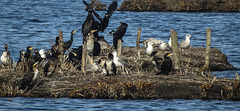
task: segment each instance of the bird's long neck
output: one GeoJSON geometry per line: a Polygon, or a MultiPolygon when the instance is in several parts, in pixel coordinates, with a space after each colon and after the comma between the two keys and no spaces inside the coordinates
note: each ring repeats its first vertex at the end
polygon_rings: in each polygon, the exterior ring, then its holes
{"type": "Polygon", "coordinates": [[[8,47],[5,47],[5,51],[8,51],[8,47]]]}
{"type": "Polygon", "coordinates": [[[70,41],[73,41],[73,37],[74,33],[72,32],[71,34],[70,41]]]}
{"type": "Polygon", "coordinates": [[[37,70],[34,71],[34,76],[32,80],[33,81],[36,79],[39,71],[37,70]]]}
{"type": "Polygon", "coordinates": [[[190,37],[186,37],[186,40],[189,44],[190,40],[190,37]]]}

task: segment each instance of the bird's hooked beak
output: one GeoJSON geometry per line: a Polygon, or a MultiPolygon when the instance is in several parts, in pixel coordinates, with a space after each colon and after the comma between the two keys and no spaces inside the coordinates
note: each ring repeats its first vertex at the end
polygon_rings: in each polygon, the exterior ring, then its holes
{"type": "Polygon", "coordinates": [[[75,30],[71,33],[75,34],[77,30],[78,31],[80,29],[77,29],[75,30]]]}
{"type": "Polygon", "coordinates": [[[29,47],[29,50],[34,50],[32,49],[36,47],[29,47]]]}
{"type": "Polygon", "coordinates": [[[77,56],[77,53],[72,52],[74,56],[77,56]]]}
{"type": "Polygon", "coordinates": [[[113,35],[115,32],[113,29],[110,33],[109,31],[109,34],[107,36],[113,35]]]}
{"type": "Polygon", "coordinates": [[[97,31],[98,30],[91,30],[91,33],[93,33],[97,31]]]}
{"type": "Polygon", "coordinates": [[[166,56],[169,57],[175,54],[173,53],[171,53],[166,56]]]}

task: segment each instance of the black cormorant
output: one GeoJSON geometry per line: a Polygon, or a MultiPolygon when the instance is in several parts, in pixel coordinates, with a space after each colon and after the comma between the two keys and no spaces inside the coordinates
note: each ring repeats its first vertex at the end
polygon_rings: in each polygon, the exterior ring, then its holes
{"type": "Polygon", "coordinates": [[[17,63],[24,62],[26,62],[26,58],[24,57],[25,53],[25,51],[24,50],[20,50],[19,53],[20,54],[19,59],[17,63]]]}
{"type": "Polygon", "coordinates": [[[67,50],[71,47],[73,40],[73,36],[76,32],[78,29],[76,29],[77,30],[73,30],[71,33],[71,37],[69,41],[68,39],[68,41],[64,42],[64,47],[63,45],[65,52],[67,50]]]}
{"type": "Polygon", "coordinates": [[[113,1],[109,6],[107,12],[104,17],[103,20],[94,10],[94,15],[99,19],[100,23],[99,26],[100,24],[99,28],[99,31],[104,32],[104,31],[108,25],[109,24],[109,20],[111,17],[111,16],[117,8],[117,1],[113,1]]]}
{"type": "Polygon", "coordinates": [[[82,28],[81,32],[83,36],[83,41],[87,40],[86,39],[86,37],[91,30],[93,29],[95,20],[93,16],[93,9],[89,8],[86,10],[88,10],[88,14],[85,21],[84,22],[82,26],[82,28]]]}
{"type": "Polygon", "coordinates": [[[40,53],[39,55],[38,49],[35,49],[34,51],[35,53],[33,57],[36,63],[37,62],[41,59],[40,53]]]}
{"type": "Polygon", "coordinates": [[[58,35],[55,40],[55,44],[51,47],[50,53],[51,51],[51,56],[53,57],[57,57],[59,53],[58,51],[59,37],[58,35]]]}
{"type": "Polygon", "coordinates": [[[33,66],[33,69],[28,71],[24,76],[22,79],[21,85],[19,89],[22,89],[23,90],[27,88],[27,89],[31,88],[28,86],[32,86],[32,88],[35,84],[38,76],[39,71],[37,67],[35,66],[33,66]]]}
{"type": "Polygon", "coordinates": [[[27,50],[24,56],[28,62],[31,57],[32,59],[32,55],[33,51],[32,52],[33,48],[32,46],[28,46],[27,49],[27,50]]]}
{"type": "Polygon", "coordinates": [[[161,72],[156,74],[158,75],[159,74],[163,74],[168,75],[172,68],[172,62],[171,57],[170,59],[171,54],[167,53],[165,54],[164,55],[164,59],[161,65],[161,72]]]}
{"type": "MultiPolygon", "coordinates": [[[[122,39],[122,38],[125,34],[128,26],[129,25],[123,22],[120,22],[120,26],[118,27],[116,31],[112,31],[113,33],[112,32],[113,36],[113,45],[115,49],[117,48],[118,40],[119,39],[123,40],[122,39]]],[[[108,35],[111,35],[111,31],[110,34],[108,35]]]]}
{"type": "Polygon", "coordinates": [[[8,45],[6,44],[3,46],[5,47],[5,51],[2,52],[1,59],[1,63],[4,65],[11,65],[12,63],[12,58],[10,56],[10,52],[8,50],[8,45]]]}
{"type": "Polygon", "coordinates": [[[106,70],[108,76],[111,75],[116,75],[117,68],[116,67],[115,63],[113,61],[114,57],[112,53],[110,53],[109,52],[108,57],[106,61],[104,66],[106,70]]]}

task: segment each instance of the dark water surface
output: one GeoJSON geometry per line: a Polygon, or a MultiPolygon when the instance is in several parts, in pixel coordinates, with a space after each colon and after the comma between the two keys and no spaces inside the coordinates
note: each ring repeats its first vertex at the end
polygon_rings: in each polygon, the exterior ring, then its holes
{"type": "MultiPolygon", "coordinates": [[[[191,47],[205,47],[206,29],[211,27],[212,31],[212,47],[220,49],[225,54],[228,56],[228,61],[236,67],[240,68],[240,13],[187,13],[165,12],[120,12],[118,11],[113,14],[108,27],[104,33],[99,33],[102,35],[112,44],[112,37],[107,37],[108,32],[118,27],[120,22],[124,22],[128,23],[128,29],[125,35],[123,46],[135,46],[136,43],[137,29],[142,27],[141,41],[151,37],[167,41],[170,36],[170,30],[175,30],[178,34],[179,40],[184,39],[186,34],[190,34],[194,36],[191,39],[191,47]]],[[[87,15],[87,12],[84,11],[84,6],[81,0],[34,0],[30,1],[26,0],[5,0],[0,2],[0,48],[1,53],[3,50],[4,44],[8,44],[11,56],[16,62],[18,59],[20,50],[25,50],[27,46],[32,46],[39,49],[48,48],[53,45],[55,37],[58,36],[58,32],[59,30],[63,31],[64,41],[69,40],[71,30],[80,29],[87,15]]],[[[67,99],[53,99],[31,98],[0,98],[1,103],[0,107],[7,110],[28,109],[28,110],[37,109],[68,110],[73,109],[94,110],[114,109],[119,110],[128,109],[151,110],[162,109],[171,110],[178,109],[182,110],[190,108],[197,110],[205,109],[206,110],[216,110],[220,109],[235,110],[239,110],[239,102],[223,101],[178,100],[164,100],[142,101],[126,101],[104,100],[67,99]]],[[[240,73],[239,69],[232,71],[226,71],[212,72],[218,76],[216,77],[234,78],[234,73],[240,73]]],[[[82,42],[81,30],[79,30],[74,36],[73,47],[78,47],[82,42]]],[[[98,14],[103,17],[105,13],[104,11],[99,11],[98,14]]],[[[108,5],[111,1],[107,1],[108,5]]]]}

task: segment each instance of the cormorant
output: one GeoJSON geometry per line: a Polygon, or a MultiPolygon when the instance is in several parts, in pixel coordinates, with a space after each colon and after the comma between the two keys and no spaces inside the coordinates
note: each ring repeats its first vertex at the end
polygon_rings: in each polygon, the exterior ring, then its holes
{"type": "Polygon", "coordinates": [[[100,72],[101,70],[103,74],[107,73],[105,68],[105,64],[107,60],[107,58],[105,57],[103,57],[98,60],[98,61],[100,72]]]}
{"type": "Polygon", "coordinates": [[[2,52],[1,59],[1,63],[4,65],[11,65],[12,63],[12,58],[10,56],[10,52],[8,50],[8,46],[6,43],[5,45],[4,48],[5,46],[5,51],[2,52]]]}
{"type": "Polygon", "coordinates": [[[128,26],[129,25],[123,22],[120,22],[120,26],[118,27],[116,31],[113,31],[108,34],[109,35],[113,34],[113,45],[115,49],[117,48],[118,40],[119,39],[123,40],[122,39],[122,38],[125,34],[128,26]]]}
{"type": "Polygon", "coordinates": [[[107,12],[104,17],[103,20],[94,10],[94,15],[99,19],[100,23],[99,26],[100,24],[99,28],[99,31],[104,32],[104,31],[108,25],[109,24],[109,20],[111,17],[111,16],[117,8],[117,1],[113,1],[109,6],[107,12]]]}
{"type": "Polygon", "coordinates": [[[63,46],[65,51],[71,47],[73,40],[73,36],[76,32],[78,29],[75,30],[74,29],[71,33],[71,36],[70,40],[69,40],[65,42],[64,41],[64,46],[63,46]]]}
{"type": "Polygon", "coordinates": [[[186,49],[190,47],[190,39],[191,35],[189,34],[188,34],[184,37],[186,37],[186,39],[180,42],[179,45],[180,48],[186,49]]]}
{"type": "Polygon", "coordinates": [[[152,45],[157,45],[163,42],[164,41],[160,40],[153,38],[151,38],[138,42],[145,45],[146,47],[148,43],[151,42],[154,44],[152,45]]]}
{"type": "Polygon", "coordinates": [[[53,57],[57,57],[59,53],[58,51],[59,37],[58,35],[55,40],[55,43],[51,48],[50,52],[52,53],[51,56],[53,57]]]}
{"type": "Polygon", "coordinates": [[[47,62],[44,66],[44,71],[45,77],[49,77],[52,76],[53,72],[54,74],[56,67],[57,69],[58,62],[58,58],[52,57],[54,58],[50,58],[46,60],[47,62]]]}
{"type": "Polygon", "coordinates": [[[38,49],[35,49],[34,51],[35,53],[33,57],[36,63],[37,62],[41,59],[40,53],[39,55],[38,49]]]}
{"type": "Polygon", "coordinates": [[[117,52],[115,51],[112,52],[113,57],[113,61],[115,64],[117,68],[123,68],[121,69],[125,72],[123,73],[128,73],[125,68],[128,67],[129,69],[130,66],[127,61],[128,60],[122,59],[124,58],[117,57],[117,52]]]}
{"type": "Polygon", "coordinates": [[[86,44],[87,48],[86,48],[89,56],[93,56],[93,55],[94,49],[93,51],[94,47],[94,43],[95,39],[94,41],[95,38],[93,34],[93,32],[97,31],[95,30],[91,30],[86,37],[86,42],[87,40],[86,44]]]}
{"type": "MultiPolygon", "coordinates": [[[[95,20],[93,16],[93,9],[91,8],[86,9],[88,10],[88,14],[85,21],[84,22],[82,26],[82,28],[81,32],[83,36],[83,41],[87,40],[86,39],[86,37],[91,30],[93,29],[95,20]]],[[[85,2],[84,0],[82,1],[85,2]]]]}
{"type": "Polygon", "coordinates": [[[107,74],[107,76],[114,75],[116,75],[116,69],[117,71],[116,65],[114,61],[114,56],[111,52],[110,54],[109,52],[108,57],[106,61],[104,66],[106,70],[107,74]]]}
{"type": "Polygon", "coordinates": [[[167,53],[165,54],[164,55],[164,59],[161,65],[161,72],[156,74],[158,75],[159,74],[163,74],[168,75],[171,70],[172,66],[172,62],[171,57],[170,59],[171,54],[167,53]]]}
{"type": "Polygon", "coordinates": [[[23,90],[27,88],[29,89],[30,87],[28,86],[32,86],[32,88],[35,84],[38,76],[39,71],[37,67],[35,66],[33,66],[33,69],[28,71],[24,76],[22,79],[21,85],[19,89],[22,89],[23,90]]]}
{"type": "Polygon", "coordinates": [[[25,56],[24,58],[25,52],[24,50],[20,50],[19,52],[20,56],[18,57],[20,57],[17,63],[23,62],[27,61],[26,60],[25,56]]]}
{"type": "Polygon", "coordinates": [[[32,56],[33,51],[32,53],[33,47],[29,46],[28,45],[27,50],[24,56],[28,62],[29,60],[32,56]]]}

